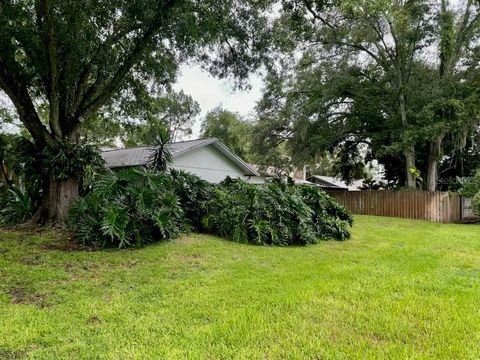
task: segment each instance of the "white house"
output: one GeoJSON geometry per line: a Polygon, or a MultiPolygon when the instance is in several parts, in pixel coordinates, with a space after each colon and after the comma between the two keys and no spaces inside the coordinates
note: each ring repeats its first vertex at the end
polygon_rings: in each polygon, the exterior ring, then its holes
{"type": "MultiPolygon", "coordinates": [[[[260,176],[255,170],[227,148],[227,147],[215,138],[184,141],[167,144],[173,158],[170,168],[186,171],[196,175],[203,179],[213,183],[219,183],[228,176],[232,178],[240,178],[248,182],[253,182],[260,176]]],[[[141,166],[147,165],[153,149],[150,145],[141,147],[102,151],[102,156],[105,161],[108,168],[113,169],[141,166]]]]}

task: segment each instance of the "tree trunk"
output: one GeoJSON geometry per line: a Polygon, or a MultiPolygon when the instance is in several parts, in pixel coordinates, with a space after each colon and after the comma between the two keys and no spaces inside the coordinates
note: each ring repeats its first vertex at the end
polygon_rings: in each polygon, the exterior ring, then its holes
{"type": "Polygon", "coordinates": [[[413,144],[412,146],[407,147],[404,152],[405,160],[405,185],[410,188],[416,188],[416,180],[415,176],[412,172],[411,169],[415,169],[415,152],[413,144]]]}
{"type": "Polygon", "coordinates": [[[464,152],[463,148],[459,150],[457,154],[458,160],[458,166],[457,164],[458,172],[460,177],[464,177],[465,176],[464,165],[464,152]]]}
{"type": "MultiPolygon", "coordinates": [[[[416,180],[414,175],[411,170],[416,168],[415,163],[415,148],[413,144],[411,145],[407,145],[404,150],[405,162],[405,185],[410,188],[416,188],[416,180]]],[[[399,108],[402,125],[405,131],[408,127],[408,122],[406,108],[404,91],[400,91],[399,96],[399,108]]],[[[403,82],[400,76],[400,90],[403,86],[403,82]]]]}
{"type": "Polygon", "coordinates": [[[10,187],[11,184],[10,181],[8,173],[8,170],[7,172],[4,164],[0,162],[0,165],[2,176],[4,179],[6,188],[10,187]]]}
{"type": "Polygon", "coordinates": [[[68,212],[70,208],[79,195],[79,188],[80,180],[76,177],[70,177],[65,180],[58,180],[51,178],[49,179],[44,188],[45,193],[43,197],[42,206],[33,217],[32,222],[38,224],[47,224],[64,226],[68,216],[68,212]]]}
{"type": "Polygon", "coordinates": [[[441,147],[444,135],[437,135],[430,143],[429,153],[428,160],[428,165],[427,180],[426,189],[429,191],[436,191],[438,178],[438,165],[442,154],[441,147]]]}

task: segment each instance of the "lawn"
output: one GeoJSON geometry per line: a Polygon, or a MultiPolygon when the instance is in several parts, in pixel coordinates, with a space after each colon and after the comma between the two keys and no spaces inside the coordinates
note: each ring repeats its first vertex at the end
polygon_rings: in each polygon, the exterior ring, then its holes
{"type": "Polygon", "coordinates": [[[66,251],[63,236],[51,232],[35,233],[0,231],[0,358],[63,359],[319,359],[386,358],[479,359],[480,352],[480,225],[443,225],[417,221],[376,217],[357,217],[352,239],[345,242],[329,241],[306,247],[283,248],[243,245],[204,235],[188,235],[171,242],[157,244],[138,250],[116,251],[66,251]]]}

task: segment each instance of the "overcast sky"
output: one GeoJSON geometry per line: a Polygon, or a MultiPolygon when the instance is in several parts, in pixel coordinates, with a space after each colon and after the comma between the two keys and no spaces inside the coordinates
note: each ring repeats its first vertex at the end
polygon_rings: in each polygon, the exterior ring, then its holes
{"type": "Polygon", "coordinates": [[[202,111],[194,127],[192,136],[190,138],[199,138],[200,122],[206,113],[217,106],[221,105],[228,110],[237,112],[248,118],[253,117],[253,112],[256,102],[261,97],[262,81],[259,76],[252,76],[250,80],[251,90],[247,91],[234,91],[232,84],[224,80],[219,80],[213,77],[198,66],[192,65],[183,65],[176,84],[173,87],[178,91],[182,90],[187,94],[191,95],[200,105],[202,111]]]}

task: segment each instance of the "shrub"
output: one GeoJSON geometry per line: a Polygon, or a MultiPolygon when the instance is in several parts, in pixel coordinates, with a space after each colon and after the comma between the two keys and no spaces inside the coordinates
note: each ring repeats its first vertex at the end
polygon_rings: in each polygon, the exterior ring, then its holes
{"type": "Polygon", "coordinates": [[[215,234],[242,243],[264,244],[285,246],[290,245],[304,245],[314,243],[321,239],[334,239],[343,240],[350,237],[350,227],[353,222],[351,215],[322,190],[316,187],[298,186],[277,180],[269,184],[259,185],[248,184],[240,180],[227,179],[219,185],[213,185],[194,175],[173,169],[168,175],[151,170],[131,169],[115,173],[110,171],[98,177],[87,196],[77,201],[70,212],[69,222],[75,231],[76,239],[85,244],[92,244],[123,247],[139,245],[161,239],[169,239],[188,229],[215,234]]]}
{"type": "Polygon", "coordinates": [[[183,229],[184,215],[175,192],[171,176],[144,169],[129,169],[117,172],[108,171],[107,173],[100,175],[93,185],[92,190],[87,196],[78,200],[70,211],[69,224],[74,229],[76,239],[85,244],[91,244],[103,246],[117,246],[121,248],[176,237],[183,229]]]}
{"type": "Polygon", "coordinates": [[[472,204],[471,205],[473,210],[475,214],[475,215],[480,216],[480,191],[473,197],[472,202],[472,204]]]}
{"type": "Polygon", "coordinates": [[[457,178],[458,184],[459,182],[460,187],[458,191],[461,196],[473,198],[479,191],[480,193],[480,170],[478,170],[475,176],[471,177],[463,178],[457,178]]]}
{"type": "Polygon", "coordinates": [[[350,238],[350,228],[353,224],[353,218],[348,210],[336,202],[334,198],[330,196],[318,187],[310,186],[301,186],[301,191],[303,198],[306,203],[313,211],[313,221],[316,228],[316,232],[320,238],[325,239],[334,238],[332,239],[343,240],[350,238]]]}
{"type": "Polygon", "coordinates": [[[214,186],[208,182],[195,175],[182,171],[172,169],[170,173],[173,179],[174,189],[185,215],[188,225],[196,231],[203,231],[202,223],[202,219],[207,213],[207,202],[213,197],[214,186]]]}
{"type": "Polygon", "coordinates": [[[342,241],[350,236],[349,228],[353,220],[346,210],[338,205],[326,194],[322,190],[313,187],[309,188],[275,181],[269,184],[259,185],[252,185],[236,180],[228,179],[214,190],[215,197],[209,201],[207,213],[203,218],[202,224],[205,230],[238,242],[261,244],[282,245],[303,245],[314,243],[319,239],[335,238],[342,241]]]}
{"type": "Polygon", "coordinates": [[[9,188],[1,189],[0,209],[0,224],[7,225],[13,225],[22,223],[30,219],[34,211],[34,205],[28,193],[18,187],[10,186],[9,188]]]}

